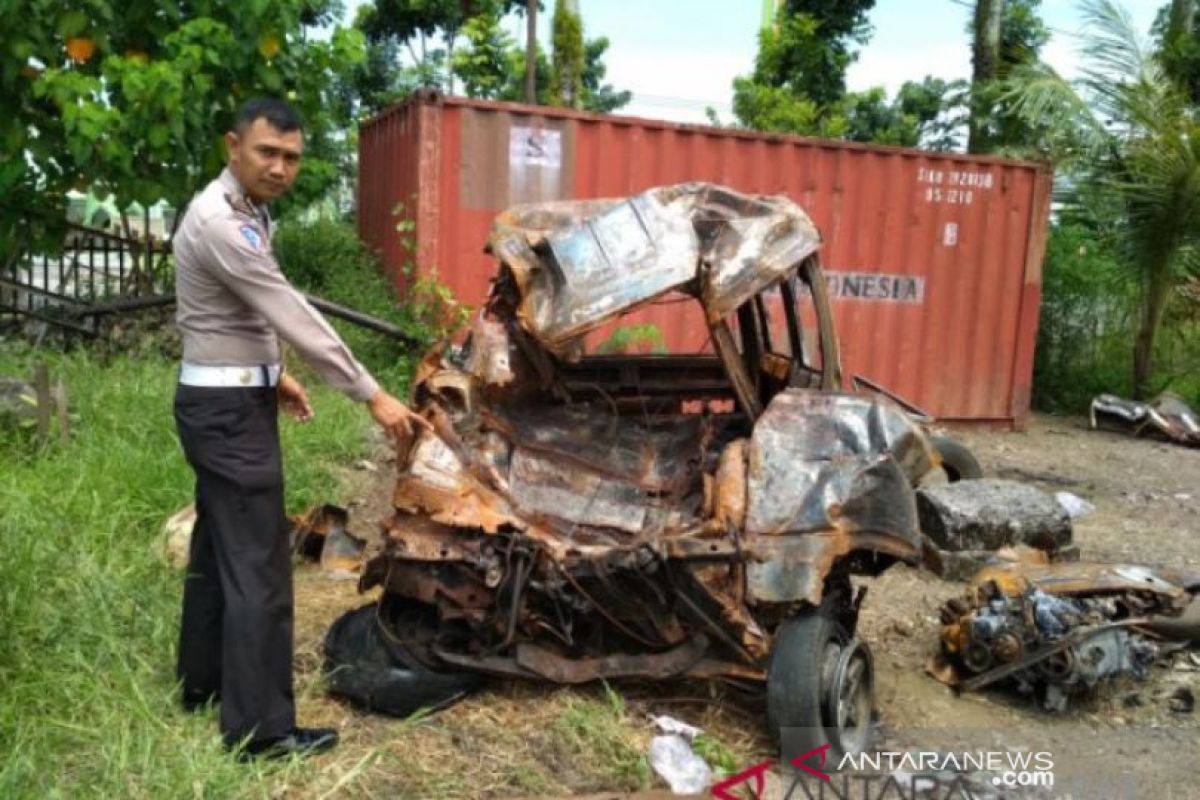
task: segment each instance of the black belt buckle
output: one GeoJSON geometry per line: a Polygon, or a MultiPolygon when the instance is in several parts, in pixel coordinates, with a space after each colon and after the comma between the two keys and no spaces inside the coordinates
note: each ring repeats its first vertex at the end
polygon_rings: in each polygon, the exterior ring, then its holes
{"type": "Polygon", "coordinates": [[[264,387],[271,388],[270,378],[270,374],[268,366],[264,364],[261,364],[260,367],[261,374],[264,387]]]}

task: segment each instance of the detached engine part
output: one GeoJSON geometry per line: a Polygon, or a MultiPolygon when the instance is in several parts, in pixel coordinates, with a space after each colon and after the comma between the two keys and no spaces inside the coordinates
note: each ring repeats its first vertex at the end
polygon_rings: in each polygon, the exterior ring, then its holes
{"type": "Polygon", "coordinates": [[[1144,627],[1155,616],[1178,616],[1198,586],[1196,577],[1138,567],[1073,563],[1041,566],[1018,564],[987,568],[975,576],[963,598],[949,601],[941,610],[941,655],[930,665],[931,674],[959,690],[976,690],[1003,680],[1011,681],[1024,693],[1038,692],[1047,711],[1065,711],[1069,697],[1090,691],[1105,679],[1124,673],[1143,680],[1160,651],[1153,637],[1144,627]]]}

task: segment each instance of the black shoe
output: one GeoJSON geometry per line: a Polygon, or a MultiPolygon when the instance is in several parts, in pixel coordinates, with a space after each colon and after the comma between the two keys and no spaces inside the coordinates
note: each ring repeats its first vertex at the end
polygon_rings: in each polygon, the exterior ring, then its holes
{"type": "Polygon", "coordinates": [[[239,760],[246,761],[258,758],[267,759],[285,758],[292,755],[307,756],[327,751],[333,748],[338,742],[338,735],[336,730],[329,728],[295,728],[289,735],[250,740],[238,753],[239,760]]]}
{"type": "Polygon", "coordinates": [[[181,694],[180,702],[184,710],[190,713],[200,712],[206,710],[210,705],[214,705],[220,702],[220,695],[218,691],[207,692],[196,690],[184,690],[181,694]]]}

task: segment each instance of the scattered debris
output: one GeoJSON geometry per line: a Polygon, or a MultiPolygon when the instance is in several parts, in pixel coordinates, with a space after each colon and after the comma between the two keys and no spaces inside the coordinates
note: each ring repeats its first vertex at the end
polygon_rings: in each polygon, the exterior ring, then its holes
{"type": "Polygon", "coordinates": [[[1008,678],[1023,692],[1038,691],[1046,710],[1064,711],[1070,696],[1093,689],[1101,681],[1123,672],[1143,679],[1149,666],[1160,654],[1160,647],[1145,628],[1153,616],[1179,616],[1200,589],[1200,575],[1142,567],[1075,563],[1040,566],[1023,564],[989,567],[974,577],[963,598],[950,600],[941,611],[941,655],[932,659],[928,670],[938,679],[960,690],[976,690],[1008,678]]]}
{"type": "Polygon", "coordinates": [[[1200,447],[1200,417],[1179,395],[1165,391],[1149,403],[1123,399],[1113,395],[1103,394],[1094,399],[1091,406],[1090,420],[1092,428],[1118,431],[1137,436],[1148,436],[1192,447],[1200,447]]]}
{"type": "MultiPolygon", "coordinates": [[[[345,509],[329,504],[314,507],[302,514],[292,516],[290,534],[293,553],[320,563],[322,569],[334,576],[356,578],[360,568],[365,542],[347,531],[348,515],[345,509]]],[[[165,557],[173,566],[183,569],[188,563],[193,529],[197,517],[195,503],[190,503],[177,511],[165,521],[162,529],[160,546],[165,557]]]]}
{"type": "Polygon", "coordinates": [[[360,470],[373,473],[377,473],[379,468],[374,462],[366,459],[361,459],[355,463],[355,467],[360,470]]]}
{"type": "Polygon", "coordinates": [[[404,718],[423,708],[430,709],[444,708],[464,697],[480,685],[481,677],[471,673],[439,673],[428,668],[413,649],[391,630],[404,627],[404,610],[386,602],[373,603],[347,613],[335,621],[326,635],[324,644],[325,666],[332,692],[368,710],[404,718]]]}
{"type": "Polygon", "coordinates": [[[1193,712],[1195,708],[1195,698],[1191,689],[1186,686],[1178,686],[1169,697],[1169,707],[1172,712],[1185,714],[1189,714],[1193,712]]]}
{"type": "Polygon", "coordinates": [[[196,511],[194,503],[190,503],[177,511],[164,522],[161,537],[161,545],[164,556],[171,565],[180,569],[185,568],[188,564],[192,531],[196,518],[196,511]]]}
{"type": "Polygon", "coordinates": [[[688,740],[692,741],[703,732],[700,728],[666,715],[651,715],[650,720],[660,733],[680,735],[688,740]]]}
{"type": "Polygon", "coordinates": [[[37,389],[31,384],[19,379],[0,377],[0,422],[6,426],[19,424],[24,420],[32,421],[36,419],[38,408],[38,400],[37,389]]]}
{"type": "Polygon", "coordinates": [[[994,550],[944,551],[927,545],[925,555],[925,566],[945,580],[967,582],[982,569],[989,566],[1012,563],[1033,564],[1047,564],[1079,561],[1079,545],[1071,544],[1057,549],[1052,553],[1022,545],[994,550]]]}
{"type": "Polygon", "coordinates": [[[697,795],[706,790],[712,778],[712,770],[704,759],[694,752],[691,742],[701,733],[700,729],[667,716],[652,717],[655,726],[662,732],[653,738],[649,747],[648,758],[651,767],[668,785],[674,794],[697,795]]]}
{"type": "Polygon", "coordinates": [[[1095,506],[1091,503],[1078,496],[1066,491],[1058,491],[1054,496],[1056,501],[1066,512],[1072,520],[1080,518],[1095,511],[1095,506]]]}
{"type": "Polygon", "coordinates": [[[303,514],[291,517],[293,525],[291,535],[293,552],[320,563],[322,570],[339,577],[357,577],[361,565],[365,542],[347,531],[348,513],[344,508],[327,504],[313,507],[303,514]]]}

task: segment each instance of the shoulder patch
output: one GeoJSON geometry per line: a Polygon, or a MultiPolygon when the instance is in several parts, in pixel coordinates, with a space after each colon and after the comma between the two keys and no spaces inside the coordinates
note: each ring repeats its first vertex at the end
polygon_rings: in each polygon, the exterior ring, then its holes
{"type": "Polygon", "coordinates": [[[247,224],[241,224],[239,230],[241,235],[250,246],[256,250],[263,250],[263,238],[260,232],[251,225],[247,224]]]}

